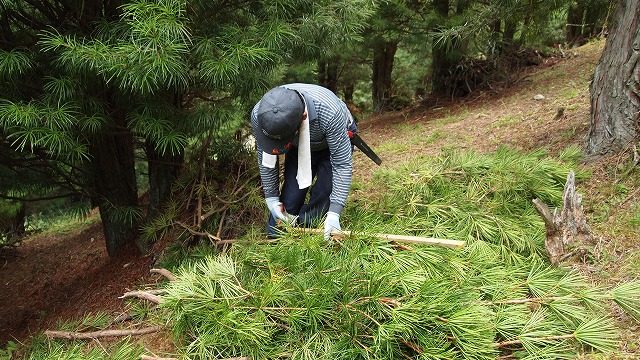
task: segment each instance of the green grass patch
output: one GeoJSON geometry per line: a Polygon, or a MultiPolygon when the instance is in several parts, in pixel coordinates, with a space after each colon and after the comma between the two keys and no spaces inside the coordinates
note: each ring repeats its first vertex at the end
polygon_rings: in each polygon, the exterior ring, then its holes
{"type": "Polygon", "coordinates": [[[510,127],[515,125],[519,123],[524,120],[524,117],[520,115],[506,115],[495,120],[491,125],[495,128],[506,127],[510,127]]]}
{"type": "Polygon", "coordinates": [[[66,234],[91,225],[100,219],[99,215],[93,216],[85,216],[86,212],[80,212],[58,210],[54,210],[47,213],[40,213],[32,214],[27,217],[25,226],[28,231],[42,231],[41,234],[66,234]]]}
{"type": "Polygon", "coordinates": [[[455,123],[460,121],[467,116],[468,116],[468,112],[463,114],[458,114],[441,118],[439,118],[433,121],[434,126],[443,126],[449,124],[455,123]]]}
{"type": "Polygon", "coordinates": [[[393,141],[388,141],[390,142],[385,142],[381,144],[376,147],[375,151],[382,154],[398,154],[405,153],[412,148],[409,143],[400,143],[393,141]]]}

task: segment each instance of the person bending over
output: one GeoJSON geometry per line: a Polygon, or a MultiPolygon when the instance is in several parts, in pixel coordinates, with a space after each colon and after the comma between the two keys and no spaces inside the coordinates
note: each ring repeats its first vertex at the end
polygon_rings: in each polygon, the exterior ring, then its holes
{"type": "Polygon", "coordinates": [[[353,149],[348,132],[357,133],[356,124],[345,103],[327,88],[311,84],[293,83],[276,87],[267,92],[253,108],[251,115],[253,132],[256,140],[259,167],[266,203],[270,213],[267,225],[267,230],[270,237],[277,237],[279,232],[277,225],[279,221],[309,227],[324,218],[324,239],[328,240],[332,230],[341,230],[340,215],[346,203],[352,180],[352,159],[353,149]],[[280,177],[278,155],[284,155],[284,182],[280,190],[280,177]],[[304,202],[310,189],[309,202],[304,202]]]}

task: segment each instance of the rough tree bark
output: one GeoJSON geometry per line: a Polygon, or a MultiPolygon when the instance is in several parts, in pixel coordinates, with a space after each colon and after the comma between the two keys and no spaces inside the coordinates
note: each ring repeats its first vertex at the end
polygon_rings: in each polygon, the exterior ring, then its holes
{"type": "Polygon", "coordinates": [[[155,145],[148,139],[145,144],[148,165],[149,177],[149,203],[147,209],[146,221],[151,221],[157,217],[165,200],[170,196],[172,185],[177,178],[180,170],[184,162],[183,154],[163,154],[156,150],[155,145]]]}
{"type": "Polygon", "coordinates": [[[113,116],[115,123],[112,130],[95,139],[92,144],[91,150],[94,161],[95,175],[95,185],[98,196],[97,201],[103,226],[107,251],[110,256],[117,256],[121,249],[136,238],[138,231],[139,219],[132,215],[132,209],[138,209],[137,185],[135,173],[135,163],[133,141],[133,134],[125,127],[126,117],[122,111],[116,111],[113,116]]]}
{"type": "Polygon", "coordinates": [[[546,232],[545,249],[547,253],[549,260],[553,265],[557,265],[573,255],[582,254],[584,249],[584,245],[592,243],[593,237],[589,226],[583,213],[582,200],[582,196],[575,191],[575,175],[572,170],[568,175],[563,194],[563,204],[562,209],[558,215],[557,209],[552,213],[548,206],[538,199],[533,200],[536,209],[545,222],[546,232]]]}
{"type": "Polygon", "coordinates": [[[328,59],[318,60],[318,84],[331,90],[332,92],[337,93],[338,77],[338,70],[340,62],[340,56],[335,56],[328,59]]]}
{"type": "Polygon", "coordinates": [[[632,146],[638,135],[640,126],[640,0],[619,0],[613,18],[604,50],[601,58],[596,68],[593,81],[590,86],[591,100],[591,120],[585,152],[587,157],[591,159],[621,151],[632,146]]]}
{"type": "Polygon", "coordinates": [[[380,39],[376,43],[374,48],[373,65],[372,93],[373,101],[373,110],[376,112],[382,112],[388,109],[391,98],[391,91],[392,79],[391,75],[393,67],[395,55],[399,44],[395,41],[388,41],[380,39]]]}

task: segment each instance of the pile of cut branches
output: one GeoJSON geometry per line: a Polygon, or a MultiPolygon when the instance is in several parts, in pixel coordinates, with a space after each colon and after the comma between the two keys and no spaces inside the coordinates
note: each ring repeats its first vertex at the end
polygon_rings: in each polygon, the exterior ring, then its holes
{"type": "Polygon", "coordinates": [[[176,272],[177,280],[168,283],[159,303],[186,357],[193,359],[224,359],[242,357],[253,359],[418,359],[492,359],[515,356],[519,358],[556,359],[572,357],[578,352],[595,350],[607,352],[616,348],[616,331],[613,321],[606,316],[608,303],[612,300],[627,307],[638,316],[640,283],[626,284],[614,289],[595,289],[577,273],[551,267],[539,262],[512,265],[502,262],[498,251],[491,254],[419,245],[408,247],[356,235],[327,245],[321,238],[304,235],[300,238],[289,236],[276,243],[258,242],[237,243],[229,254],[211,255],[183,266],[176,272]]]}
{"type": "MultiPolygon", "coordinates": [[[[398,170],[380,171],[376,180],[389,188],[376,202],[348,206],[344,224],[355,231],[343,239],[324,244],[321,236],[289,233],[275,243],[253,239],[236,242],[228,253],[212,254],[185,263],[174,271],[178,279],[168,284],[159,304],[185,355],[194,359],[224,359],[242,356],[255,359],[371,359],[468,359],[524,358],[555,359],[574,357],[577,353],[595,351],[608,352],[616,348],[616,329],[609,315],[610,305],[615,302],[636,320],[640,320],[640,283],[631,282],[609,289],[596,288],[578,273],[569,269],[551,267],[543,257],[544,225],[530,201],[537,197],[549,204],[559,204],[562,195],[563,183],[574,162],[545,160],[545,153],[522,154],[503,148],[491,156],[468,152],[448,152],[435,161],[415,163],[398,170]],[[406,233],[464,240],[470,245],[463,250],[419,245],[393,244],[365,234],[375,232],[406,233]]],[[[575,152],[566,152],[563,159],[574,159],[575,152]]]]}
{"type": "Polygon", "coordinates": [[[534,197],[552,205],[561,203],[564,179],[575,164],[577,149],[566,151],[559,160],[549,160],[543,152],[524,154],[502,148],[491,156],[470,152],[445,152],[440,158],[410,164],[401,168],[376,173],[376,188],[387,187],[374,201],[350,203],[344,215],[344,226],[353,230],[348,236],[325,243],[322,236],[290,231],[277,240],[266,240],[263,234],[243,236],[224,252],[217,248],[195,247],[187,260],[162,273],[170,280],[159,290],[144,290],[126,294],[157,304],[154,315],[174,333],[179,357],[194,359],[507,359],[570,359],[581,353],[615,351],[618,334],[610,308],[616,303],[632,321],[640,321],[640,282],[629,282],[605,289],[594,285],[572,268],[551,266],[544,257],[544,224],[532,204],[534,197]],[[462,249],[416,244],[399,244],[366,234],[390,233],[439,237],[466,241],[468,246],[462,249]]]}

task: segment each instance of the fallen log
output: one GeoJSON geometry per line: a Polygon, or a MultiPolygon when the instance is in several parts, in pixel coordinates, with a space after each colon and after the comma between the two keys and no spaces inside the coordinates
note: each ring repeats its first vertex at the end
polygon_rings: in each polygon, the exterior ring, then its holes
{"type": "Polygon", "coordinates": [[[533,203],[538,213],[544,221],[546,230],[545,248],[548,258],[552,265],[557,265],[568,258],[577,255],[583,255],[586,251],[585,245],[593,243],[593,236],[590,228],[586,220],[581,202],[583,197],[575,191],[575,174],[572,169],[568,175],[563,194],[563,201],[562,210],[558,213],[557,208],[552,212],[546,204],[538,199],[534,199],[533,203]]]}

